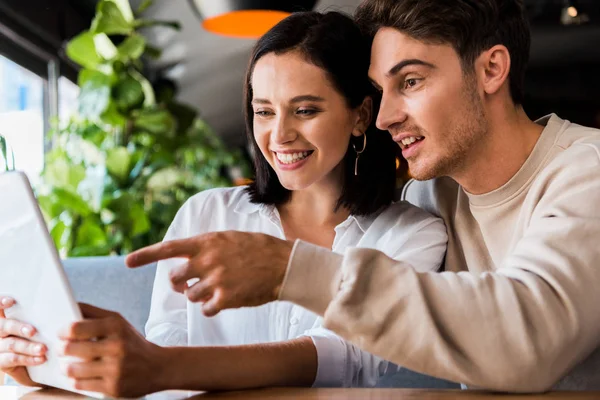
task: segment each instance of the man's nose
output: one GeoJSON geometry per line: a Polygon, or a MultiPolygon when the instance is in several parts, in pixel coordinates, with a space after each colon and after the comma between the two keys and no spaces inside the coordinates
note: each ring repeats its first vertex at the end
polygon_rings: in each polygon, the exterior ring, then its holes
{"type": "Polygon", "coordinates": [[[389,130],[392,125],[403,122],[406,118],[406,114],[404,110],[404,103],[403,99],[397,96],[393,97],[384,93],[382,98],[377,116],[376,125],[378,129],[386,131],[389,130]]]}

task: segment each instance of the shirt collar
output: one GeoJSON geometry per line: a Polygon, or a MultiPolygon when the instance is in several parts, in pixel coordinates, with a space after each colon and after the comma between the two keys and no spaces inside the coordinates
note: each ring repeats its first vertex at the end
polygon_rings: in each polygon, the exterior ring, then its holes
{"type": "MultiPolygon", "coordinates": [[[[239,201],[234,210],[237,214],[246,214],[248,215],[254,213],[259,212],[263,215],[271,217],[275,214],[276,208],[275,206],[251,202],[246,200],[247,201],[239,201]]],[[[350,215],[347,220],[341,223],[338,227],[347,227],[351,222],[355,222],[364,235],[372,224],[376,216],[358,216],[350,215]]]]}
{"type": "Polygon", "coordinates": [[[234,207],[234,212],[240,214],[252,214],[252,213],[260,211],[261,209],[265,207],[265,205],[261,204],[253,203],[249,201],[244,199],[244,200],[238,202],[235,208],[234,207]]]}
{"type": "Polygon", "coordinates": [[[363,233],[364,235],[369,228],[372,224],[375,218],[376,217],[362,216],[355,216],[351,215],[349,218],[355,221],[359,228],[363,233]]]}

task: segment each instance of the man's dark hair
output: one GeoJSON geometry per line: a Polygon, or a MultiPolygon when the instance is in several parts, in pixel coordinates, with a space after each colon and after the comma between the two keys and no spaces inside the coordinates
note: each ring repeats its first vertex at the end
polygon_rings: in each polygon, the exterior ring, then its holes
{"type": "Polygon", "coordinates": [[[373,37],[380,28],[391,27],[415,39],[430,43],[451,45],[458,54],[465,72],[472,72],[475,59],[484,51],[498,44],[506,46],[510,54],[511,62],[509,77],[509,84],[511,96],[516,105],[522,104],[524,97],[524,82],[531,41],[529,24],[522,0],[365,0],[356,11],[355,19],[367,35],[373,37]]]}
{"type": "MultiPolygon", "coordinates": [[[[263,156],[254,137],[253,126],[254,114],[252,104],[253,94],[251,82],[254,68],[259,59],[270,53],[283,54],[292,51],[299,51],[307,61],[323,69],[334,87],[346,100],[350,108],[359,107],[367,96],[372,96],[374,100],[374,114],[378,108],[377,95],[367,77],[370,60],[370,42],[350,17],[337,12],[330,12],[323,14],[316,12],[302,12],[293,14],[280,22],[262,37],[254,47],[247,70],[245,82],[244,107],[247,135],[253,149],[255,180],[247,189],[253,203],[279,205],[286,202],[290,196],[290,191],[282,186],[275,172],[263,156]]],[[[337,207],[347,207],[353,215],[366,215],[374,213],[391,203],[394,196],[396,180],[395,172],[397,147],[388,133],[377,130],[373,121],[367,131],[367,148],[360,156],[358,177],[354,175],[354,164],[356,155],[352,146],[353,141],[360,150],[363,146],[363,138],[351,138],[346,154],[342,162],[344,166],[342,194],[338,201],[337,207]]]]}

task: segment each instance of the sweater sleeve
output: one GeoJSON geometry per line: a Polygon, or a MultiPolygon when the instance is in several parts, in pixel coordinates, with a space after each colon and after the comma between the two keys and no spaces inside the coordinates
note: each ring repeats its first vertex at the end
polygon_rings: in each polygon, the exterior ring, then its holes
{"type": "Polygon", "coordinates": [[[418,272],[405,262],[398,262],[377,251],[368,249],[350,249],[341,257],[302,242],[297,243],[290,259],[286,281],[281,294],[282,299],[292,301],[325,316],[325,326],[365,350],[416,371],[469,385],[504,391],[531,392],[547,390],[598,346],[600,335],[600,290],[600,247],[594,242],[600,235],[600,170],[597,163],[589,168],[572,168],[569,173],[549,182],[544,198],[540,199],[525,233],[497,271],[478,274],[467,272],[418,272]]]}

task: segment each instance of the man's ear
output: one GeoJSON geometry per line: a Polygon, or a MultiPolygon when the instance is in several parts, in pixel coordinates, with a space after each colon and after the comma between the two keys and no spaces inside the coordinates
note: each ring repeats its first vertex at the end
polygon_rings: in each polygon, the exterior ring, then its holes
{"type": "Polygon", "coordinates": [[[487,94],[494,94],[498,92],[505,83],[508,84],[511,62],[510,54],[506,46],[502,45],[496,45],[481,54],[476,61],[475,65],[476,73],[478,74],[483,91],[487,94]]]}
{"type": "Polygon", "coordinates": [[[363,102],[358,108],[358,114],[356,118],[355,126],[352,132],[352,135],[358,137],[362,136],[367,130],[370,125],[372,120],[373,110],[373,101],[371,97],[367,96],[363,101],[363,102]]]}

